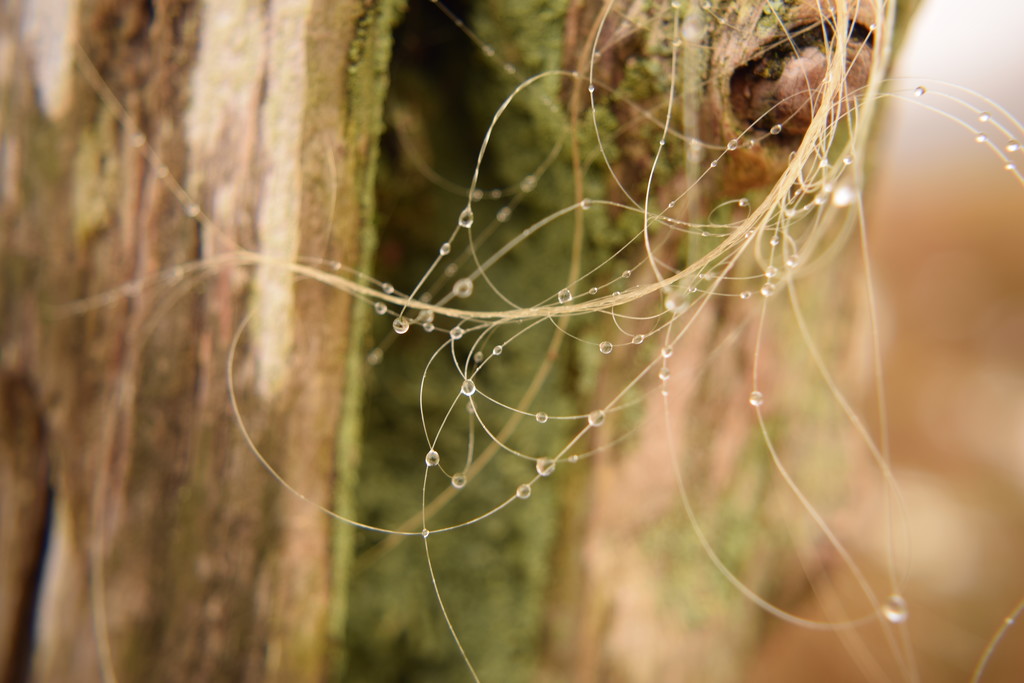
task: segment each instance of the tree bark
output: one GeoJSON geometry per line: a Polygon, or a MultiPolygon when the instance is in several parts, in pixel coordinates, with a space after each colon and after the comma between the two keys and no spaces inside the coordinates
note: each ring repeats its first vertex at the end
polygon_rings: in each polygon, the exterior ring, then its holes
{"type": "Polygon", "coordinates": [[[9,681],[27,673],[37,680],[319,680],[342,664],[351,533],[274,483],[241,441],[224,380],[231,337],[247,311],[256,310],[233,363],[240,404],[255,444],[280,456],[274,464],[310,501],[344,510],[359,457],[360,364],[351,362],[366,320],[347,297],[330,295],[267,268],[205,268],[245,244],[284,261],[306,253],[366,271],[373,248],[374,176],[392,30],[401,3],[309,2],[267,4],[164,2],[25,3],[4,9],[4,33],[17,42],[4,76],[4,411],[4,428],[3,549],[15,571],[4,572],[1,665],[9,681]]]}
{"type": "MultiPolygon", "coordinates": [[[[363,520],[385,507],[408,469],[409,453],[391,453],[403,430],[422,441],[420,423],[407,419],[420,391],[401,361],[366,378],[368,307],[279,266],[311,257],[353,272],[370,273],[379,242],[381,279],[407,271],[415,249],[450,230],[449,204],[422,199],[390,204],[403,180],[399,153],[377,174],[394,33],[404,1],[295,0],[268,2],[23,1],[3,9],[1,29],[12,42],[2,72],[3,357],[0,367],[0,548],[6,564],[0,583],[0,676],[8,680],[338,680],[453,680],[467,675],[445,629],[423,567],[422,544],[404,542],[393,552],[316,508],[363,520]],[[302,501],[269,475],[243,439],[225,377],[230,370],[247,434],[302,501]],[[395,219],[378,220],[377,192],[395,219]]],[[[777,538],[758,522],[770,472],[749,455],[755,427],[743,390],[749,369],[750,323],[722,305],[674,353],[671,413],[690,419],[658,428],[585,472],[566,473],[554,488],[560,494],[493,525],[481,541],[507,550],[499,566],[477,564],[479,546],[435,546],[437,571],[451,591],[446,602],[484,679],[652,680],[738,677],[763,628],[755,607],[723,582],[688,535],[661,438],[692,449],[698,513],[720,513],[737,572],[759,587],[783,583],[790,566],[768,572],[777,538]],[[708,362],[725,343],[745,352],[708,362]]],[[[583,69],[579,58],[602,3],[493,2],[472,3],[473,26],[501,54],[516,56],[524,74],[553,68],[583,69]]],[[[747,124],[731,113],[730,78],[774,35],[756,29],[765,2],[718,2],[712,8],[750,31],[709,30],[710,50],[689,64],[680,82],[701,105],[689,120],[694,132],[724,144],[747,124]]],[[[411,47],[397,67],[389,120],[408,112],[441,143],[458,137],[460,121],[487,122],[494,110],[472,111],[474,91],[404,104],[458,72],[411,64],[424,54],[411,47]],[[467,117],[443,123],[453,106],[467,117]]],[[[747,152],[692,210],[706,213],[720,192],[760,192],[784,169],[790,146],[747,152]]],[[[613,387],[581,379],[577,360],[553,371],[552,392],[575,405],[586,392],[608,396],[613,387]]],[[[497,173],[521,174],[517,142],[545,135],[540,117],[495,150],[497,173]]],[[[556,93],[568,110],[584,92],[579,81],[556,93]]],[[[814,2],[781,3],[795,26],[814,2]]],[[[548,178],[555,188],[574,188],[572,165],[548,178]]],[[[617,170],[635,176],[649,159],[626,156],[617,170]]],[[[791,371],[768,349],[763,362],[776,376],[791,371]]],[[[557,209],[539,192],[534,211],[557,209]]],[[[432,6],[412,6],[417,21],[432,6]]],[[[478,65],[467,78],[489,78],[478,65]]],[[[621,78],[613,65],[601,77],[621,78]]]]}

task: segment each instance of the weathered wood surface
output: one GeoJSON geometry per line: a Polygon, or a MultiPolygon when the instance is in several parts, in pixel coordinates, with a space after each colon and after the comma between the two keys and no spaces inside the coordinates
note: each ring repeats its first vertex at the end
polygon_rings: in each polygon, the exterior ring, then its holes
{"type": "Polygon", "coordinates": [[[364,327],[350,300],[260,270],[223,268],[162,280],[166,267],[216,258],[244,244],[285,260],[309,253],[365,270],[373,249],[374,174],[396,3],[285,2],[259,6],[248,3],[36,3],[7,7],[3,20],[11,51],[4,75],[4,420],[18,429],[4,429],[3,551],[17,571],[4,573],[2,624],[4,677],[24,672],[30,656],[33,680],[321,680],[342,660],[350,534],[273,483],[243,443],[225,391],[226,352],[243,314],[258,309],[234,362],[240,398],[255,443],[280,456],[275,465],[310,499],[329,506],[350,504],[343,493],[358,462],[358,427],[350,418],[361,410],[359,367],[348,362],[364,327]],[[192,219],[165,183],[160,165],[184,184],[203,212],[192,219]],[[151,286],[117,292],[101,305],[68,312],[61,306],[135,282],[151,286]],[[45,555],[39,547],[48,495],[52,495],[45,555]],[[27,577],[42,562],[42,584],[35,593],[27,577]],[[105,88],[128,110],[118,115],[105,88]],[[29,629],[35,628],[34,652],[26,653],[29,629]]]}
{"type": "MultiPolygon", "coordinates": [[[[272,268],[201,268],[161,279],[169,266],[226,259],[241,246],[286,262],[311,255],[367,272],[376,246],[377,143],[383,129],[392,32],[404,2],[293,1],[255,6],[244,2],[25,3],[5,9],[3,30],[13,43],[3,70],[3,321],[0,550],[6,557],[0,596],[0,675],[38,680],[336,680],[347,663],[352,679],[443,680],[467,675],[439,618],[425,569],[371,567],[352,580],[355,534],[272,481],[241,438],[224,381],[232,336],[251,311],[233,367],[243,415],[254,440],[294,488],[316,503],[355,517],[390,493],[355,488],[363,451],[395,423],[362,436],[363,401],[415,406],[417,382],[394,394],[382,369],[370,394],[364,391],[366,312],[348,297],[272,268]],[[161,166],[188,188],[187,200],[163,180],[161,166]],[[63,306],[111,291],[101,305],[63,306]]],[[[449,547],[440,561],[470,654],[486,678],[658,680],[685,674],[722,680],[738,674],[759,636],[759,612],[718,577],[688,533],[660,441],[652,436],[558,484],[560,496],[509,522],[503,534],[522,535],[493,572],[467,562],[475,546],[449,547]]],[[[758,534],[758,491],[768,471],[748,454],[754,427],[740,390],[750,370],[741,352],[712,366],[702,361],[741,321],[724,309],[697,328],[675,356],[672,412],[689,421],[647,431],[693,445],[700,510],[724,513],[739,569],[760,585],[782,580],[757,567],[770,566],[774,537],[758,534]]],[[[470,10],[486,41],[530,71],[580,65],[579,56],[602,3],[477,3],[470,10]]],[[[688,63],[681,85],[706,104],[687,123],[705,137],[726,141],[746,124],[730,114],[729,79],[771,36],[756,29],[763,3],[721,2],[711,5],[750,31],[708,28],[712,51],[688,63]]],[[[729,191],[762,187],[776,176],[790,148],[753,151],[729,170],[729,191]]],[[[428,203],[403,209],[439,236],[449,228],[442,210],[428,203]]],[[[440,128],[451,100],[426,98],[411,114],[440,128]]],[[[398,224],[384,235],[385,245],[433,243],[398,224]]],[[[422,562],[422,546],[407,542],[391,560],[422,562]]],[[[813,2],[779,4],[798,26],[813,2]]],[[[636,177],[649,159],[626,156],[617,170],[636,177]]],[[[581,390],[562,374],[558,390],[571,398],[581,390]]],[[[583,95],[579,82],[562,92],[566,104],[583,95]]],[[[573,187],[571,170],[551,182],[573,187]]],[[[429,82],[440,87],[452,72],[439,72],[429,82]]],[[[749,340],[729,339],[734,348],[749,351],[749,340]]],[[[493,111],[466,112],[486,120],[493,111]]]]}

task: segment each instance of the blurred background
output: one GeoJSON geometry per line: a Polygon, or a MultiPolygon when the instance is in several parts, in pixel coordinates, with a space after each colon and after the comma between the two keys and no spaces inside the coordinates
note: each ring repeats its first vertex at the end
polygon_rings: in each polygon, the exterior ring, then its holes
{"type": "MultiPolygon", "coordinates": [[[[895,68],[893,89],[908,94],[919,81],[930,88],[923,98],[889,99],[881,112],[880,137],[866,198],[874,273],[878,290],[893,463],[907,506],[911,554],[905,588],[910,613],[906,628],[918,658],[921,681],[968,681],[988,641],[1024,595],[1024,264],[1024,187],[988,144],[975,142],[977,132],[987,132],[993,144],[1003,147],[1008,138],[964,108],[953,109],[940,93],[957,93],[937,80],[974,90],[995,101],[1018,119],[1024,118],[1024,41],[1020,40],[1024,6],[1019,0],[926,0],[914,21],[895,68]],[[958,113],[966,127],[919,106],[933,104],[958,113]]],[[[823,680],[864,681],[865,673],[851,664],[851,648],[834,636],[779,627],[751,677],[759,681],[823,680]]],[[[983,681],[1016,681],[1024,668],[1024,623],[1009,630],[987,666],[983,681]]],[[[867,557],[878,557],[885,539],[867,538],[858,543],[867,557]]],[[[865,636],[873,653],[888,651],[880,633],[865,636]]],[[[1009,122],[992,106],[992,118],[1009,122]]],[[[1024,155],[1017,151],[1017,166],[1024,168],[1024,155]]]]}

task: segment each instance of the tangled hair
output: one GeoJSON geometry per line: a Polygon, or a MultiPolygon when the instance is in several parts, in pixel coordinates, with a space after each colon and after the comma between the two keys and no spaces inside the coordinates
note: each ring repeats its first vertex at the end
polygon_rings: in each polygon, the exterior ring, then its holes
{"type": "MultiPolygon", "coordinates": [[[[226,394],[243,441],[280,486],[354,535],[347,643],[350,671],[407,680],[411,675],[516,680],[542,675],[664,680],[683,670],[707,681],[738,678],[769,620],[837,634],[854,664],[867,678],[917,679],[904,594],[910,541],[888,445],[877,310],[868,257],[863,201],[874,112],[886,98],[914,102],[966,123],[984,110],[984,142],[1018,180],[1019,127],[1007,113],[962,90],[885,81],[896,30],[895,2],[884,0],[522,2],[489,8],[415,1],[398,30],[377,177],[349,179],[328,152],[324,177],[374,185],[378,230],[361,243],[377,262],[334,259],[329,234],[317,253],[300,253],[299,238],[261,232],[261,223],[286,222],[288,208],[266,199],[246,230],[225,225],[216,195],[199,176],[180,183],[81,49],[81,70],[185,215],[203,228],[201,257],[63,308],[76,314],[153,289],[182,292],[214,276],[224,290],[251,287],[247,309],[231,321],[226,394]],[[289,360],[297,345],[336,343],[311,325],[294,332],[295,301],[309,291],[344,298],[356,311],[339,371],[366,403],[344,419],[363,461],[347,460],[339,496],[315,495],[288,474],[292,454],[274,450],[274,413],[262,410],[298,372],[289,360]],[[870,536],[884,540],[884,558],[868,558],[849,542],[856,519],[872,508],[870,536]],[[813,616],[796,608],[813,592],[822,606],[813,616]],[[430,626],[441,618],[450,637],[438,639],[430,626]],[[404,652],[381,662],[399,639],[404,652]]],[[[205,145],[203,102],[214,91],[196,79],[190,112],[194,149],[205,145]]],[[[318,209],[330,218],[353,207],[332,202],[318,209]]]]}

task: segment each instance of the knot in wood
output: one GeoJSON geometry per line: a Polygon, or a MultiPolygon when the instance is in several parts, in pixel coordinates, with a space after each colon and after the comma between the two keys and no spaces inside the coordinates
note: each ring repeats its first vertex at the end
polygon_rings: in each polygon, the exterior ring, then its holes
{"type": "Polygon", "coordinates": [[[789,46],[771,51],[737,69],[731,80],[730,102],[737,119],[761,129],[769,129],[776,125],[781,126],[781,135],[800,136],[806,132],[818,108],[824,104],[834,110],[830,118],[834,120],[844,115],[858,92],[867,84],[870,73],[872,47],[869,41],[851,40],[848,44],[845,66],[845,83],[838,102],[824,102],[824,82],[828,66],[824,42],[794,48],[789,46]]]}

